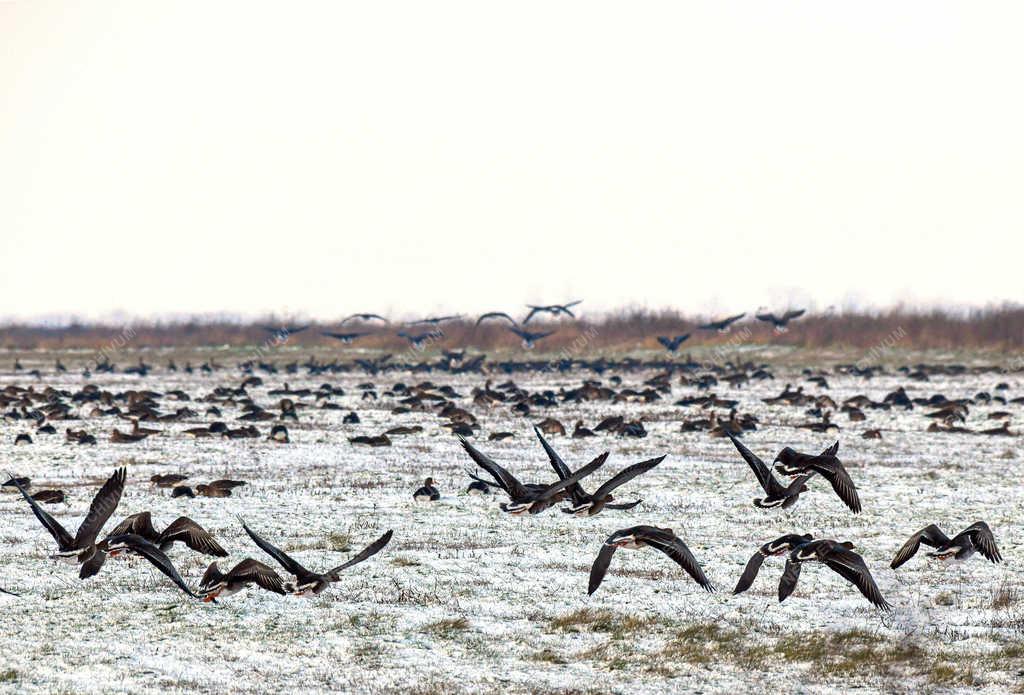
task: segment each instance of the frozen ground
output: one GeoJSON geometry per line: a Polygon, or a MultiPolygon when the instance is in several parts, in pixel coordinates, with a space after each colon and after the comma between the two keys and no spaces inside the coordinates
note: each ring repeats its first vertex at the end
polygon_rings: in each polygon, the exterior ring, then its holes
{"type": "MultiPolygon", "coordinates": [[[[231,553],[230,564],[248,556],[271,562],[243,535],[236,514],[315,570],[334,566],[391,527],[395,539],[379,556],[348,571],[328,592],[311,601],[250,589],[213,605],[189,601],[141,559],[110,561],[98,577],[81,583],[72,568],[49,561],[53,542],[16,494],[0,493],[0,586],[21,594],[20,600],[0,594],[0,691],[13,693],[346,691],[355,692],[739,692],[767,689],[787,692],[969,690],[1024,692],[1024,589],[1021,568],[1024,492],[1019,438],[926,433],[925,410],[867,411],[868,422],[852,423],[840,415],[841,457],[859,487],[865,513],[853,516],[820,480],[791,512],[755,510],[756,482],[727,439],[678,431],[681,420],[703,416],[699,409],[671,405],[697,389],[673,381],[672,394],[653,404],[561,404],[523,419],[504,407],[488,411],[473,406],[469,393],[484,382],[480,375],[415,374],[303,376],[281,373],[249,392],[266,407],[279,400],[265,393],[284,384],[315,387],[325,381],[345,389],[342,411],[303,409],[288,446],[260,440],[193,440],[178,433],[200,422],[163,425],[167,433],[130,446],[108,442],[111,428],[129,429],[114,417],[55,424],[61,434],[35,437],[32,446],[12,446],[27,423],[0,420],[0,455],[5,469],[68,492],[69,504],[49,508],[59,520],[77,528],[97,485],[119,465],[128,465],[129,484],[112,522],[147,509],[164,525],[184,513],[207,527],[231,553]],[[574,468],[606,449],[612,457],[596,479],[638,460],[668,453],[663,465],[621,490],[645,499],[637,509],[578,520],[556,511],[515,519],[499,512],[496,500],[465,495],[467,458],[432,413],[390,414],[395,399],[360,401],[356,384],[426,381],[452,385],[484,426],[474,442],[528,481],[554,478],[529,426],[547,415],[591,426],[608,414],[642,417],[650,434],[644,439],[552,437],[551,442],[574,468]],[[741,596],[729,595],[745,562],[758,545],[790,530],[855,542],[895,612],[886,618],[826,567],[806,567],[795,595],[780,605],[774,597],[782,561],[767,560],[752,590],[741,596]],[[720,591],[709,596],[657,551],[619,552],[600,591],[587,598],[587,573],[604,537],[617,529],[641,523],[672,527],[685,540],[720,591]],[[887,565],[907,536],[932,521],[953,533],[981,518],[992,526],[1006,562],[998,566],[976,557],[961,567],[939,567],[920,554],[895,573],[887,565]],[[175,499],[147,483],[152,473],[187,472],[195,482],[230,476],[250,481],[230,499],[175,499]],[[421,424],[425,432],[395,439],[391,448],[353,447],[346,437],[379,432],[401,424],[421,424]],[[410,495],[428,474],[436,479],[444,497],[434,504],[414,505],[410,495]],[[85,427],[101,441],[94,448],[65,444],[63,427],[85,427]],[[514,439],[488,443],[488,432],[514,430],[514,439]],[[862,440],[862,431],[882,427],[883,441],[862,440]],[[340,423],[348,408],[360,413],[361,425],[340,423]]],[[[768,460],[784,445],[817,451],[835,438],[792,428],[806,419],[802,408],[765,405],[759,400],[803,379],[793,366],[775,366],[775,380],[713,390],[761,418],[762,428],[745,436],[748,446],[768,460]]],[[[842,399],[861,392],[877,400],[902,383],[912,395],[971,396],[1006,380],[1010,398],[1024,394],[1021,374],[942,377],[918,384],[897,373],[865,381],[831,374],[829,391],[805,383],[805,390],[842,399]]],[[[207,375],[166,374],[159,358],[146,356],[160,368],[148,378],[99,374],[91,380],[111,390],[182,388],[196,398],[241,379],[234,368],[207,375]]],[[[13,372],[4,357],[0,383],[79,389],[85,380],[76,373],[37,380],[13,372]]],[[[512,377],[528,390],[578,386],[589,372],[512,377]]],[[[177,547],[170,553],[186,580],[195,586],[209,559],[177,547]]],[[[1022,406],[976,406],[966,425],[978,429],[992,410],[1009,409],[1019,418],[1022,406]]],[[[655,372],[624,373],[622,387],[637,387],[655,372]]],[[[35,356],[48,372],[53,357],[35,356]]]]}

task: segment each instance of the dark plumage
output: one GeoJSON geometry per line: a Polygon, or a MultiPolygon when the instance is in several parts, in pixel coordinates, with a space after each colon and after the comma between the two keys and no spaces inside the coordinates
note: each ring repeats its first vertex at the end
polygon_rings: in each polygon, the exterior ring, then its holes
{"type": "Polygon", "coordinates": [[[813,561],[821,562],[856,586],[861,593],[875,606],[888,612],[893,607],[885,600],[861,556],[852,551],[853,545],[847,542],[841,543],[828,539],[811,541],[796,548],[790,553],[779,589],[779,598],[780,602],[786,599],[795,589],[799,576],[801,563],[813,561]]]}
{"type": "Polygon", "coordinates": [[[642,525],[615,531],[604,543],[591,568],[588,591],[591,595],[598,589],[606,573],[613,555],[618,548],[638,549],[649,546],[661,551],[682,567],[690,576],[708,592],[714,591],[714,587],[705,575],[700,565],[686,545],[674,533],[671,529],[642,525]]]}
{"type": "Polygon", "coordinates": [[[979,520],[950,539],[934,524],[929,525],[912,535],[896,554],[891,564],[891,569],[896,569],[905,563],[916,554],[921,544],[934,548],[928,555],[941,560],[955,559],[966,560],[978,552],[990,562],[999,563],[1002,559],[991,530],[985,522],[979,520]]]}
{"type": "Polygon", "coordinates": [[[371,557],[384,548],[391,540],[394,531],[389,530],[367,547],[344,563],[322,574],[311,572],[284,552],[267,541],[250,529],[243,520],[242,524],[245,531],[258,546],[277,561],[285,571],[295,577],[295,584],[289,588],[292,593],[302,596],[314,596],[320,594],[333,582],[339,581],[342,571],[371,557]]]}

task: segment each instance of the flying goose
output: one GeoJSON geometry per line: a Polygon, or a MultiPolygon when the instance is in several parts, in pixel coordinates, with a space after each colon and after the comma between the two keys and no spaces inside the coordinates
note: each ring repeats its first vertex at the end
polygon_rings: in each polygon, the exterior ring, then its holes
{"type": "Polygon", "coordinates": [[[604,457],[599,457],[570,476],[549,485],[523,484],[510,473],[470,444],[465,438],[459,437],[460,443],[475,463],[490,474],[497,484],[509,497],[509,503],[500,504],[502,511],[515,515],[534,513],[545,510],[565,496],[563,490],[598,469],[604,462],[604,457]]]}
{"type": "Polygon", "coordinates": [[[250,529],[242,519],[243,529],[258,546],[277,561],[285,571],[295,577],[294,585],[288,587],[290,592],[298,596],[313,597],[323,592],[333,582],[339,581],[342,571],[367,559],[379,552],[390,542],[394,531],[389,530],[359,553],[344,563],[322,574],[315,573],[308,570],[280,549],[274,546],[250,529]]]}
{"type": "Polygon", "coordinates": [[[855,513],[861,513],[861,504],[857,490],[851,478],[845,468],[836,456],[839,443],[837,441],[820,455],[816,456],[797,452],[789,446],[780,451],[774,461],[776,470],[787,476],[799,476],[813,472],[817,473],[829,481],[839,498],[855,513]]]}
{"type": "Polygon", "coordinates": [[[535,346],[537,341],[553,335],[556,331],[538,332],[531,332],[512,326],[507,326],[506,329],[522,339],[522,344],[525,349],[531,349],[535,346]]]}
{"type": "Polygon", "coordinates": [[[884,599],[868,568],[860,555],[852,551],[853,544],[848,542],[840,543],[834,540],[823,539],[810,541],[797,547],[791,551],[779,588],[779,601],[784,601],[795,589],[800,573],[801,563],[812,561],[821,562],[856,586],[861,593],[877,608],[887,611],[892,610],[892,606],[884,599]]]}
{"type": "Polygon", "coordinates": [[[217,561],[212,562],[200,581],[199,592],[203,597],[203,602],[213,602],[219,597],[226,597],[236,593],[253,583],[265,590],[282,595],[287,593],[283,580],[273,569],[263,563],[246,557],[226,573],[221,572],[217,561]]]}
{"type": "Polygon", "coordinates": [[[331,332],[321,332],[322,336],[335,339],[346,345],[353,343],[356,339],[373,334],[370,332],[351,332],[347,333],[331,332]]]}
{"type": "Polygon", "coordinates": [[[489,312],[481,315],[476,321],[475,326],[479,326],[483,322],[487,320],[500,318],[509,321],[514,327],[519,325],[517,321],[505,312],[489,312]]]}
{"type": "Polygon", "coordinates": [[[561,305],[556,304],[540,306],[534,305],[526,305],[531,310],[523,321],[524,325],[528,323],[537,313],[548,313],[556,317],[562,314],[575,318],[575,314],[569,309],[581,303],[584,300],[577,300],[561,305]]]}
{"type": "MultiPolygon", "coordinates": [[[[590,496],[577,481],[566,488],[571,500],[571,506],[561,511],[579,516],[594,516],[606,508],[622,510],[630,509],[638,505],[642,500],[637,500],[625,503],[613,503],[612,491],[636,477],[650,470],[662,462],[665,455],[626,467],[602,485],[590,496]]],[[[535,428],[535,432],[549,458],[551,465],[561,479],[569,478],[572,474],[568,467],[543,436],[539,429],[535,428]]],[[[606,459],[609,453],[605,452],[599,458],[606,459]]]]}
{"type": "Polygon", "coordinates": [[[217,557],[225,557],[229,554],[223,549],[210,533],[190,518],[183,516],[179,517],[161,532],[156,531],[152,523],[151,513],[147,511],[129,516],[113,529],[110,535],[134,534],[157,546],[163,552],[168,551],[175,542],[181,542],[194,551],[217,557]]]}
{"type": "Polygon", "coordinates": [[[800,494],[807,491],[806,483],[809,478],[813,476],[813,472],[798,476],[791,481],[788,486],[780,483],[766,464],[754,454],[737,438],[730,432],[726,432],[729,438],[754,473],[766,496],[762,498],[756,498],[753,502],[757,508],[767,509],[778,507],[785,509],[792,507],[797,501],[800,494]]]}
{"type": "Polygon", "coordinates": [[[700,565],[684,542],[677,537],[671,529],[640,525],[613,532],[603,544],[591,568],[588,591],[591,596],[596,591],[602,582],[615,551],[620,548],[633,549],[652,547],[664,553],[683,568],[690,576],[708,592],[714,592],[714,587],[705,575],[700,565]]]}
{"type": "Polygon", "coordinates": [[[780,316],[776,316],[774,313],[764,312],[755,314],[756,318],[761,321],[773,324],[775,331],[780,333],[786,331],[789,322],[802,316],[806,311],[804,308],[797,310],[791,310],[787,311],[780,316]]]}
{"type": "Polygon", "coordinates": [[[936,549],[928,556],[943,560],[966,560],[978,552],[990,562],[999,563],[1002,559],[991,530],[985,522],[979,520],[950,539],[934,524],[929,525],[912,535],[896,554],[891,564],[891,569],[896,569],[905,563],[915,555],[922,543],[936,549]]]}
{"type": "Polygon", "coordinates": [[[126,478],[126,469],[123,467],[116,470],[95,495],[88,513],[81,523],[75,536],[71,536],[65,528],[37,504],[18,480],[8,474],[31,508],[36,517],[58,544],[58,552],[50,557],[75,564],[84,562],[92,556],[97,537],[103,526],[116,509],[122,495],[126,478]]]}
{"type": "Polygon", "coordinates": [[[390,322],[384,317],[374,313],[357,313],[349,316],[342,320],[339,325],[343,325],[350,321],[355,320],[366,322],[377,320],[387,324],[390,322]]]}
{"type": "Polygon", "coordinates": [[[748,590],[756,578],[765,559],[774,556],[786,555],[797,547],[805,544],[813,539],[812,535],[785,534],[763,545],[751,556],[746,565],[733,592],[734,595],[748,590]]]}
{"type": "Polygon", "coordinates": [[[672,337],[666,336],[657,336],[657,341],[669,352],[673,354],[677,352],[682,343],[686,341],[691,336],[690,332],[672,337]]]}
{"type": "Polygon", "coordinates": [[[723,319],[710,321],[704,324],[698,325],[698,328],[704,330],[715,330],[724,333],[729,331],[732,324],[746,316],[745,312],[739,314],[727,317],[723,319]]]}

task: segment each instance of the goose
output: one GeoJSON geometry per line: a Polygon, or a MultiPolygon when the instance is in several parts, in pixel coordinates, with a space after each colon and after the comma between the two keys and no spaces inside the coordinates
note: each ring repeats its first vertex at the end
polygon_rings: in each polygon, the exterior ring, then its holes
{"type": "Polygon", "coordinates": [[[813,540],[813,536],[809,534],[786,534],[761,546],[749,559],[743,571],[733,592],[734,596],[745,591],[753,584],[765,559],[774,556],[786,555],[796,548],[813,540]]]}
{"type": "Polygon", "coordinates": [[[126,479],[126,469],[123,467],[116,470],[95,495],[87,515],[80,525],[75,536],[71,536],[65,528],[37,504],[28,493],[19,480],[8,474],[24,498],[29,504],[35,516],[57,542],[58,552],[50,557],[74,564],[84,563],[93,555],[97,537],[103,526],[116,509],[122,496],[126,479]]]}
{"type": "Polygon", "coordinates": [[[691,578],[709,592],[714,592],[714,587],[705,575],[700,565],[684,542],[676,536],[672,529],[640,525],[617,531],[610,535],[602,546],[592,566],[589,579],[588,594],[592,595],[601,585],[613,555],[618,548],[635,549],[652,547],[664,553],[683,568],[691,578]]]}
{"type": "Polygon", "coordinates": [[[535,514],[545,510],[565,497],[564,489],[597,470],[604,462],[604,457],[599,457],[570,476],[549,485],[535,484],[523,484],[509,472],[474,447],[465,438],[459,437],[460,443],[475,463],[489,473],[495,481],[494,485],[501,488],[509,498],[509,502],[500,504],[501,510],[517,516],[529,513],[535,514]]]}
{"type": "Polygon", "coordinates": [[[978,552],[990,562],[999,563],[1002,559],[991,530],[985,522],[977,521],[950,539],[934,524],[929,525],[912,535],[896,554],[890,566],[896,570],[914,556],[922,543],[935,549],[929,556],[941,560],[966,560],[978,552]]]}
{"type": "Polygon", "coordinates": [[[143,538],[157,547],[163,552],[167,552],[175,542],[181,542],[196,552],[217,557],[226,557],[228,554],[207,530],[188,517],[180,516],[160,533],[154,528],[150,511],[146,511],[129,516],[113,529],[110,536],[132,534],[143,538]]]}
{"type": "Polygon", "coordinates": [[[516,327],[508,326],[505,328],[522,339],[522,346],[526,349],[533,349],[538,341],[554,334],[556,331],[538,332],[530,332],[516,327]]]}
{"type": "Polygon", "coordinates": [[[735,447],[754,473],[759,483],[766,494],[764,498],[754,499],[753,503],[757,508],[768,509],[779,507],[786,509],[792,507],[798,500],[800,494],[807,491],[806,483],[813,473],[797,476],[788,486],[780,483],[773,474],[770,468],[758,457],[754,454],[735,436],[730,433],[728,435],[735,447]]]}
{"type": "MultiPolygon", "coordinates": [[[[566,489],[571,499],[571,506],[561,511],[580,516],[594,516],[604,509],[629,510],[640,504],[641,500],[624,503],[614,503],[613,491],[622,485],[654,468],[664,460],[665,455],[658,457],[627,467],[599,487],[592,495],[587,493],[578,482],[571,485],[566,489]]],[[[535,428],[535,432],[543,447],[555,472],[562,479],[569,478],[572,474],[567,465],[545,439],[539,429],[535,428]]],[[[605,453],[598,457],[606,459],[609,453],[605,453]]]]}
{"type": "Polygon", "coordinates": [[[368,559],[383,549],[391,540],[394,531],[389,530],[367,547],[344,563],[321,574],[310,571],[287,554],[264,539],[248,527],[244,520],[241,520],[243,528],[256,545],[273,558],[287,572],[296,579],[288,588],[290,592],[297,596],[310,598],[320,594],[333,583],[340,580],[340,573],[344,570],[368,559]]]}
{"type": "Polygon", "coordinates": [[[550,305],[527,305],[530,311],[522,323],[525,325],[538,313],[548,313],[555,317],[563,314],[575,319],[575,315],[570,309],[580,303],[584,300],[577,300],[561,305],[556,304],[550,305]]]}
{"type": "Polygon", "coordinates": [[[221,572],[217,560],[210,564],[200,581],[199,592],[205,602],[215,602],[217,598],[230,596],[254,583],[262,589],[282,595],[287,593],[283,580],[273,569],[263,563],[246,557],[226,573],[221,572]]]}
{"type": "Polygon", "coordinates": [[[674,354],[678,352],[680,345],[690,337],[690,333],[673,336],[657,336],[657,341],[670,353],[674,354]]]}
{"type": "Polygon", "coordinates": [[[731,325],[737,321],[745,317],[746,313],[744,312],[739,314],[727,317],[723,319],[710,321],[704,324],[697,325],[700,330],[715,330],[726,334],[730,329],[731,325]]]}
{"type": "Polygon", "coordinates": [[[838,441],[820,455],[816,456],[800,453],[789,447],[785,447],[775,458],[775,469],[784,475],[791,476],[801,476],[812,472],[817,473],[829,481],[839,498],[855,513],[860,513],[862,508],[857,489],[847,471],[837,457],[838,441]]]}
{"type": "Polygon", "coordinates": [[[789,310],[785,312],[780,316],[776,316],[774,313],[764,312],[755,314],[756,318],[763,322],[771,323],[774,327],[775,331],[779,333],[787,331],[789,322],[798,318],[806,312],[805,308],[798,310],[789,310]]]}

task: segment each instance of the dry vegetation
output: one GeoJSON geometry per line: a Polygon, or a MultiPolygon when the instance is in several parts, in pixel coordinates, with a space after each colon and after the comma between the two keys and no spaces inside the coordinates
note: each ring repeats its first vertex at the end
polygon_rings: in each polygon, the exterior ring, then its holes
{"type": "MultiPolygon", "coordinates": [[[[788,333],[775,333],[769,325],[752,319],[752,312],[728,334],[700,330],[684,347],[694,344],[704,345],[769,344],[811,348],[884,348],[893,343],[913,349],[979,348],[1010,351],[1024,349],[1024,306],[1008,306],[962,312],[937,311],[917,312],[899,308],[879,313],[810,314],[792,323],[788,333]]],[[[537,319],[528,325],[533,330],[558,330],[541,345],[546,351],[659,348],[655,336],[693,332],[706,317],[686,316],[674,311],[628,310],[573,322],[546,323],[537,319]]],[[[255,346],[274,338],[259,326],[302,325],[297,319],[284,322],[271,318],[253,323],[223,320],[131,323],[131,347],[189,347],[214,345],[255,346]]],[[[78,324],[58,327],[12,324],[0,328],[0,349],[99,349],[114,345],[125,330],[124,325],[78,324]]],[[[308,330],[287,337],[288,345],[342,348],[338,342],[320,335],[321,331],[350,332],[374,330],[376,334],[359,339],[357,347],[394,351],[409,347],[404,339],[396,336],[397,324],[381,329],[380,324],[362,325],[352,322],[343,327],[333,323],[313,323],[308,330]]],[[[504,329],[502,322],[486,323],[477,328],[470,319],[443,323],[441,336],[430,347],[475,347],[481,349],[518,349],[520,339],[504,329]]],[[[429,333],[430,326],[416,326],[410,332],[429,333]]]]}

